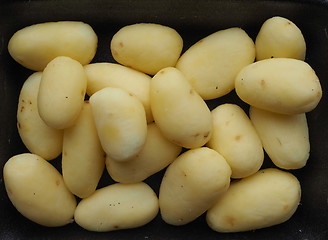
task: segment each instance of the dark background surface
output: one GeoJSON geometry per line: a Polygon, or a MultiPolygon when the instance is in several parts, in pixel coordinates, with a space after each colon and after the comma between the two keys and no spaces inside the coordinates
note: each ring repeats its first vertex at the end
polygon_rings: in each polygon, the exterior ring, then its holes
{"type": "MultiPolygon", "coordinates": [[[[179,0],[161,1],[142,0],[138,1],[73,0],[59,1],[32,1],[0,1],[0,95],[2,99],[0,105],[0,169],[12,155],[28,152],[20,140],[16,127],[16,111],[20,87],[32,72],[22,67],[9,56],[7,45],[10,38],[17,30],[32,24],[49,21],[70,20],[84,21],[93,27],[99,38],[98,51],[93,62],[113,62],[109,48],[111,37],[123,26],[140,22],[151,22],[169,26],[177,30],[184,40],[184,50],[200,39],[216,31],[231,27],[242,27],[254,40],[264,20],[277,15],[290,19],[301,29],[307,44],[307,53],[306,60],[316,72],[321,82],[323,90],[323,97],[317,108],[307,115],[310,133],[311,155],[307,165],[303,169],[291,171],[300,179],[302,190],[302,197],[300,206],[292,218],[285,223],[265,229],[241,233],[223,234],[214,232],[207,226],[204,215],[186,226],[176,227],[164,223],[158,215],[152,222],[141,228],[104,233],[95,233],[84,230],[74,223],[63,227],[55,228],[42,227],[26,219],[13,207],[6,194],[1,169],[0,184],[0,239],[109,239],[251,239],[290,239],[315,240],[328,239],[328,129],[328,101],[327,97],[328,81],[328,1],[263,1],[241,0],[219,1],[212,0],[196,1],[179,0]]],[[[247,106],[240,101],[234,92],[219,99],[207,101],[211,108],[225,102],[237,103],[247,110],[247,106]]],[[[163,173],[163,171],[145,180],[157,193],[163,173]]],[[[114,183],[105,171],[99,187],[114,183]]],[[[263,168],[273,166],[267,156],[263,168]]],[[[60,170],[60,158],[51,162],[60,170]]]]}

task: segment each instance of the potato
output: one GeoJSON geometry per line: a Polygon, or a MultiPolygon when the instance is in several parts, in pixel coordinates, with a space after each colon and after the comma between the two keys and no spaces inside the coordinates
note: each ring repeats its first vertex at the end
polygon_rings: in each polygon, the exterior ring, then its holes
{"type": "Polygon", "coordinates": [[[265,21],[262,26],[256,38],[255,44],[256,52],[256,60],[260,60],[272,58],[292,58],[301,60],[305,60],[306,50],[306,44],[304,38],[300,29],[291,21],[283,17],[275,16],[265,21]]]}
{"type": "Polygon", "coordinates": [[[114,35],[111,41],[111,51],[115,60],[123,65],[128,66],[145,73],[153,75],[163,68],[168,67],[174,67],[181,53],[183,45],[183,41],[180,35],[173,29],[169,27],[157,24],[149,23],[139,23],[137,24],[129,25],[122,28],[114,35]]]}
{"type": "Polygon", "coordinates": [[[232,170],[231,178],[241,178],[246,177],[257,172],[262,165],[264,159],[264,155],[261,141],[254,127],[246,114],[238,105],[232,104],[222,104],[212,110],[213,122],[213,133],[211,138],[207,144],[207,146],[217,151],[225,158],[232,170]]]}
{"type": "Polygon", "coordinates": [[[298,169],[304,167],[306,164],[310,154],[310,149],[309,134],[306,116],[305,113],[292,115],[279,114],[251,107],[250,110],[250,118],[262,141],[265,150],[274,164],[280,168],[287,169],[298,169]]]}
{"type": "Polygon", "coordinates": [[[159,199],[160,210],[162,218],[166,223],[174,225],[184,225],[194,220],[202,214],[213,205],[219,196],[228,189],[230,182],[231,170],[225,159],[220,154],[213,150],[205,147],[187,151],[178,157],[167,169],[160,186],[159,199]]]}
{"type": "Polygon", "coordinates": [[[222,96],[234,89],[234,80],[239,71],[245,66],[253,62],[255,58],[255,48],[252,39],[247,35],[245,31],[239,28],[231,28],[219,31],[208,36],[192,46],[181,56],[176,65],[176,67],[185,75],[192,86],[200,95],[204,100],[214,99],[222,96]]]}
{"type": "Polygon", "coordinates": [[[93,117],[91,107],[88,101],[86,101],[83,106],[80,114],[75,124],[71,127],[64,130],[63,150],[62,161],[62,170],[64,182],[72,193],[81,198],[84,198],[90,195],[95,191],[104,169],[105,165],[105,154],[103,150],[98,136],[93,117]]]}
{"type": "Polygon", "coordinates": [[[25,153],[11,157],[6,163],[4,167],[3,172],[5,186],[9,199],[17,210],[24,216],[32,221],[41,225],[51,227],[62,226],[72,222],[72,220],[76,206],[76,200],[74,196],[67,188],[60,173],[48,162],[39,156],[29,153],[25,153]]]}
{"type": "Polygon", "coordinates": [[[55,58],[59,56],[67,56],[79,61],[82,65],[89,64],[95,55],[97,47],[97,35],[89,25],[81,22],[67,21],[62,21],[60,22],[50,22],[37,24],[26,27],[16,32],[11,38],[8,44],[8,50],[13,59],[25,67],[37,71],[43,71],[47,64],[55,58]]]}
{"type": "Polygon", "coordinates": [[[88,80],[87,87],[87,93],[90,97],[96,92],[106,87],[114,87],[121,88],[134,95],[141,101],[145,109],[148,124],[153,121],[150,105],[150,83],[151,77],[145,74],[127,67],[118,64],[110,63],[95,63],[84,66],[87,76],[88,80]]]}
{"type": "Polygon", "coordinates": [[[249,65],[242,69],[236,78],[235,85],[237,95],[245,102],[255,107],[269,111],[284,114],[297,114],[311,111],[317,106],[322,96],[322,91],[320,82],[313,69],[306,63],[300,60],[285,58],[274,58],[259,61],[249,65]]]}
{"type": "Polygon", "coordinates": [[[60,56],[51,61],[44,70],[40,84],[38,96],[38,110],[41,118],[47,125],[57,129],[62,129],[70,127],[74,124],[80,113],[84,100],[87,82],[87,78],[84,69],[80,63],[68,57],[60,56]]]}
{"type": "Polygon", "coordinates": [[[158,128],[155,123],[150,123],[152,124],[148,124],[146,141],[144,146],[140,153],[138,153],[136,157],[126,162],[121,162],[112,160],[109,156],[106,156],[106,167],[110,176],[117,182],[128,183],[134,183],[139,182],[144,180],[150,176],[158,172],[166,167],[177,158],[182,149],[181,147],[176,145],[172,143],[163,136],[158,128]]]}
{"type": "Polygon", "coordinates": [[[89,197],[82,200],[77,207],[74,215],[76,223],[87,230],[92,231],[102,232],[133,228],[137,228],[146,224],[156,217],[159,209],[158,199],[155,193],[147,184],[140,182],[141,183],[127,184],[118,183],[96,190],[96,192],[89,197]]]}
{"type": "Polygon", "coordinates": [[[205,102],[191,86],[183,74],[178,69],[171,67],[160,70],[154,77],[151,82],[151,92],[150,90],[151,107],[154,119],[159,128],[164,136],[177,145],[187,148],[195,148],[203,146],[210,138],[212,131],[212,118],[211,113],[205,102]]]}
{"type": "Polygon", "coordinates": [[[62,151],[63,135],[63,131],[55,129],[46,125],[39,115],[38,110],[37,98],[42,74],[41,72],[37,72],[30,75],[23,85],[20,92],[18,105],[17,116],[17,128],[20,136],[24,144],[29,151],[47,160],[51,160],[59,156],[62,151]]]}
{"type": "Polygon", "coordinates": [[[255,174],[241,180],[232,182],[228,190],[220,196],[214,206],[208,210],[206,217],[208,225],[214,230],[218,232],[237,232],[253,230],[268,227],[282,223],[286,221],[293,215],[297,208],[300,201],[301,193],[301,189],[300,184],[296,177],[290,173],[271,168],[259,171],[255,174]]]}
{"type": "Polygon", "coordinates": [[[130,94],[124,90],[119,88],[113,88],[107,87],[97,92],[90,97],[90,102],[96,127],[101,144],[104,150],[113,160],[120,161],[126,161],[135,157],[142,149],[145,143],[147,134],[147,122],[144,108],[141,102],[132,94],[130,94]]]}

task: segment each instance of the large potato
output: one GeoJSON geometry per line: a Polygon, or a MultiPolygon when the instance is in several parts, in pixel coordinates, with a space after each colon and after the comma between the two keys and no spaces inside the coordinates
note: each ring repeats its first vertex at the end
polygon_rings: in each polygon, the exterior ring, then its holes
{"type": "Polygon", "coordinates": [[[148,124],[153,121],[150,105],[150,83],[151,77],[146,74],[140,72],[124,66],[118,64],[112,63],[95,63],[84,66],[87,76],[88,80],[87,87],[87,93],[90,97],[96,92],[106,87],[114,87],[121,88],[125,90],[130,93],[134,94],[142,103],[145,109],[148,124]]]}
{"type": "Polygon", "coordinates": [[[141,183],[127,184],[118,183],[96,190],[96,192],[89,197],[82,200],[77,207],[74,216],[76,223],[82,227],[90,231],[104,232],[124,229],[135,228],[142,226],[146,224],[156,217],[159,209],[158,199],[155,193],[147,184],[140,182],[141,183]]]}
{"type": "Polygon", "coordinates": [[[110,175],[115,181],[125,183],[131,183],[143,181],[143,180],[168,166],[169,164],[175,160],[181,151],[181,147],[176,145],[165,138],[162,134],[154,122],[148,125],[147,132],[147,136],[145,144],[143,148],[137,156],[129,161],[125,162],[121,162],[112,160],[107,154],[106,159],[106,167],[110,175]]]}
{"type": "Polygon", "coordinates": [[[301,189],[300,184],[296,177],[289,173],[274,168],[270,169],[261,170],[255,174],[243,179],[239,181],[232,182],[228,190],[220,196],[213,207],[208,210],[206,218],[209,226],[214,230],[220,232],[237,232],[253,230],[268,227],[282,223],[288,220],[293,215],[297,208],[300,201],[301,193],[301,189]]]}
{"type": "Polygon", "coordinates": [[[181,53],[183,45],[183,41],[180,35],[173,29],[169,27],[157,24],[149,23],[141,23],[137,24],[129,25],[122,28],[113,36],[111,43],[111,51],[113,56],[116,61],[126,66],[128,66],[145,73],[153,75],[163,68],[168,67],[175,66],[176,63],[181,53]]]}
{"type": "Polygon", "coordinates": [[[119,88],[113,88],[107,87],[97,92],[90,97],[90,102],[95,123],[101,144],[104,150],[113,160],[120,161],[126,161],[131,159],[137,155],[142,149],[145,143],[147,134],[147,122],[144,108],[141,102],[132,94],[130,94],[124,90],[119,88]]]}
{"type": "Polygon", "coordinates": [[[97,35],[89,25],[81,22],[65,21],[59,22],[50,22],[37,24],[26,27],[18,31],[13,35],[8,44],[8,50],[11,56],[19,63],[25,67],[37,71],[42,71],[50,61],[59,56],[67,56],[79,61],[82,65],[89,64],[95,55],[97,47],[97,35]]]}
{"type": "Polygon", "coordinates": [[[60,56],[51,61],[44,70],[40,84],[38,96],[38,109],[41,119],[48,125],[57,129],[63,129],[72,126],[78,117],[80,113],[84,100],[87,82],[87,78],[83,66],[78,62],[68,57],[60,56]]]}
{"type": "Polygon", "coordinates": [[[162,219],[167,223],[174,225],[184,225],[194,220],[202,214],[213,205],[219,196],[228,189],[230,182],[231,170],[225,159],[217,152],[208,148],[204,147],[187,151],[178,157],[167,169],[161,183],[159,195],[159,202],[162,219]]]}
{"type": "Polygon", "coordinates": [[[67,188],[60,173],[48,162],[35,154],[26,153],[14,156],[7,161],[3,170],[4,181],[7,193],[10,200],[17,210],[24,216],[32,221],[44,226],[53,227],[65,225],[72,222],[72,220],[76,206],[76,200],[73,194],[67,188]]]}
{"type": "Polygon", "coordinates": [[[300,29],[291,21],[283,17],[275,16],[265,21],[262,26],[256,38],[255,44],[256,52],[256,60],[260,60],[272,58],[292,58],[301,60],[305,60],[306,50],[306,44],[304,38],[300,29]]]}
{"type": "Polygon", "coordinates": [[[62,162],[62,172],[65,183],[72,193],[81,198],[84,198],[90,195],[95,191],[104,169],[105,165],[105,154],[103,150],[98,136],[93,117],[91,107],[88,101],[86,101],[83,106],[80,114],[75,124],[71,127],[64,130],[64,132],[62,162]]]}
{"type": "Polygon", "coordinates": [[[41,72],[36,72],[29,76],[29,77],[24,83],[20,92],[18,105],[17,116],[17,128],[20,136],[27,149],[32,153],[38,155],[47,160],[51,160],[59,156],[62,151],[63,135],[63,131],[55,129],[46,125],[39,115],[38,110],[37,98],[42,74],[41,72]]]}
{"type": "Polygon", "coordinates": [[[297,169],[305,166],[310,154],[310,149],[309,134],[306,116],[305,113],[292,115],[279,114],[251,107],[250,110],[250,118],[262,141],[265,150],[275,165],[284,169],[297,169]]]}
{"type": "Polygon", "coordinates": [[[255,48],[252,39],[248,36],[246,32],[239,28],[229,28],[231,29],[222,30],[212,34],[201,40],[189,48],[180,58],[177,63],[176,67],[185,75],[192,86],[200,95],[203,99],[207,100],[217,98],[226,94],[234,89],[234,80],[239,71],[245,66],[253,62],[255,58],[255,48]]]}
{"type": "Polygon", "coordinates": [[[254,127],[245,112],[238,106],[234,104],[223,104],[212,110],[213,122],[213,133],[211,138],[207,144],[207,146],[219,152],[226,160],[230,166],[232,171],[231,178],[241,178],[246,177],[258,171],[262,165],[264,159],[264,155],[261,141],[254,127]]]}
{"type": "Polygon", "coordinates": [[[236,78],[235,85],[237,95],[244,101],[252,106],[277,113],[288,114],[297,114],[311,111],[317,106],[322,96],[322,91],[319,79],[312,68],[306,63],[300,60],[285,58],[274,58],[259,61],[249,65],[242,69],[236,78]]]}
{"type": "Polygon", "coordinates": [[[211,113],[205,102],[191,86],[183,74],[178,69],[171,67],[160,70],[154,77],[151,82],[151,89],[150,93],[151,103],[151,107],[154,119],[164,136],[177,145],[188,148],[194,148],[203,146],[210,138],[212,130],[212,118],[211,113]]]}

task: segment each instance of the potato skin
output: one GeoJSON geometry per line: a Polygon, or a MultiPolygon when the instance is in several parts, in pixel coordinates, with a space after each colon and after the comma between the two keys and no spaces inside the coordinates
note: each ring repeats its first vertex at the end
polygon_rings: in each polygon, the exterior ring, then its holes
{"type": "Polygon", "coordinates": [[[60,173],[48,162],[39,156],[29,153],[25,153],[11,157],[6,163],[3,170],[4,181],[7,193],[11,202],[20,213],[32,221],[41,225],[49,227],[56,227],[65,225],[72,222],[72,220],[76,206],[76,200],[74,196],[67,188],[60,173]]]}
{"type": "Polygon", "coordinates": [[[8,44],[8,50],[11,56],[19,63],[25,67],[37,71],[43,71],[47,64],[55,58],[59,56],[68,56],[78,61],[83,65],[88,64],[93,58],[96,52],[98,39],[96,34],[91,26],[82,22],[66,21],[61,21],[59,22],[49,22],[32,25],[24,28],[16,32],[11,38],[8,44]]]}
{"type": "Polygon", "coordinates": [[[55,129],[46,125],[39,115],[38,110],[37,98],[42,74],[41,72],[37,72],[30,75],[24,83],[20,92],[17,113],[17,128],[20,136],[23,142],[26,147],[30,152],[40,156],[46,160],[50,160],[54,159],[59,156],[62,151],[63,137],[63,131],[61,130],[55,129]]]}
{"type": "Polygon", "coordinates": [[[237,232],[248,231],[273,226],[287,221],[295,212],[300,201],[301,193],[301,188],[298,179],[290,173],[278,169],[270,168],[259,171],[255,174],[241,180],[232,182],[228,190],[218,198],[213,207],[208,210],[206,217],[208,225],[214,230],[218,232],[237,232]]]}

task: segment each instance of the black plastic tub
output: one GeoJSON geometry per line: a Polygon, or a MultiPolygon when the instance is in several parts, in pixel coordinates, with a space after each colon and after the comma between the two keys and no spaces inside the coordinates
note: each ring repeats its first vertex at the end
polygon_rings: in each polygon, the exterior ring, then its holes
{"type": "MultiPolygon", "coordinates": [[[[0,106],[0,165],[1,169],[0,186],[0,239],[120,239],[284,239],[320,240],[328,238],[328,101],[327,93],[328,87],[328,1],[310,0],[294,1],[282,0],[278,1],[240,0],[217,1],[213,0],[176,0],[162,1],[142,0],[136,1],[124,0],[120,1],[104,0],[11,1],[0,2],[0,94],[2,98],[0,106]],[[16,63],[10,56],[7,49],[8,40],[17,30],[32,24],[51,21],[74,20],[86,22],[93,27],[99,38],[98,52],[92,62],[114,62],[109,49],[110,40],[115,32],[125,25],[141,22],[157,23],[169,26],[177,30],[184,40],[184,50],[200,39],[216,31],[231,27],[242,27],[254,40],[263,22],[273,16],[281,16],[290,19],[301,29],[307,44],[307,53],[305,61],[309,63],[316,72],[323,88],[323,97],[317,108],[313,111],[307,114],[311,145],[311,154],[306,166],[302,169],[292,171],[300,180],[302,188],[301,204],[291,219],[285,223],[272,227],[249,232],[225,234],[215,232],[207,226],[204,215],[188,225],[178,227],[170,226],[161,220],[160,214],[150,223],[140,228],[103,233],[88,232],[74,223],[58,228],[49,228],[40,226],[23,217],[13,206],[7,196],[3,180],[2,169],[5,163],[12,155],[27,152],[19,137],[16,126],[16,112],[20,87],[32,72],[16,63]]],[[[225,102],[233,102],[239,104],[247,111],[247,106],[240,101],[233,91],[222,98],[208,102],[211,108],[225,102]]],[[[157,193],[164,172],[164,170],[145,180],[157,193]]],[[[105,171],[98,187],[114,183],[105,171]]],[[[273,166],[267,156],[263,168],[273,166]]],[[[60,158],[51,162],[60,170],[60,158]]]]}

